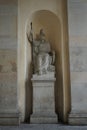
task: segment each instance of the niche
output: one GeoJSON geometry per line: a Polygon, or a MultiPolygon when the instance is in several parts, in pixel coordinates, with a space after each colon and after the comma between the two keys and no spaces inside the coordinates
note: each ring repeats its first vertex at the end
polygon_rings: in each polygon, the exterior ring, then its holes
{"type": "MultiPolygon", "coordinates": [[[[50,42],[52,50],[54,50],[56,54],[55,64],[56,68],[56,75],[55,92],[55,111],[58,115],[58,110],[60,106],[59,101],[61,98],[62,100],[62,89],[61,91],[62,87],[62,59],[61,54],[62,56],[61,52],[62,54],[61,47],[61,27],[60,20],[55,14],[50,11],[46,10],[41,10],[34,12],[29,18],[27,26],[27,33],[29,33],[30,29],[30,24],[32,21],[33,25],[33,32],[35,37],[39,32],[41,28],[43,28],[46,35],[46,39],[50,42]]],[[[29,101],[26,103],[29,107],[31,112],[29,113],[32,113],[32,96],[31,92],[32,93],[31,80],[31,76],[32,74],[30,65],[31,63],[31,51],[28,51],[32,48],[31,47],[28,41],[27,42],[27,52],[26,57],[27,55],[28,68],[27,66],[29,74],[29,76],[28,77],[30,82],[29,83],[29,93],[25,95],[30,95],[28,96],[26,101],[29,101]]],[[[26,112],[27,114],[27,111],[26,112]]]]}

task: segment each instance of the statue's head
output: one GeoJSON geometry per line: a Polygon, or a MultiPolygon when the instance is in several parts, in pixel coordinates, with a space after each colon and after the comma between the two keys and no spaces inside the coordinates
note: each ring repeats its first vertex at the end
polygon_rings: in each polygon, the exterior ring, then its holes
{"type": "Polygon", "coordinates": [[[40,29],[40,34],[46,35],[45,34],[43,28],[40,29]]]}
{"type": "Polygon", "coordinates": [[[44,30],[42,29],[40,29],[40,32],[39,37],[42,42],[46,41],[45,36],[44,30]]]}

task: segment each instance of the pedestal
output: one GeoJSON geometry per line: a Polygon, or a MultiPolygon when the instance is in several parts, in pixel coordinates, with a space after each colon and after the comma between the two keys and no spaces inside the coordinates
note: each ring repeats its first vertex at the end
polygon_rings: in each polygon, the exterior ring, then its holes
{"type": "Polygon", "coordinates": [[[54,90],[54,84],[56,79],[54,77],[42,76],[37,76],[32,78],[33,92],[33,114],[32,114],[30,119],[30,123],[57,123],[57,115],[55,113],[55,105],[54,90]]]}

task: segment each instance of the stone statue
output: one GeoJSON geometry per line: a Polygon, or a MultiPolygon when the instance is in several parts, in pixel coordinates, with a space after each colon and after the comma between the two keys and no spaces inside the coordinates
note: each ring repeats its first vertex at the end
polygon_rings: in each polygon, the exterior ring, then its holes
{"type": "MultiPolygon", "coordinates": [[[[33,40],[32,28],[31,26],[31,30],[30,33],[28,37],[28,39],[32,46],[32,57],[34,70],[34,74],[41,75],[47,74],[51,72],[54,72],[55,70],[54,61],[55,63],[55,52],[53,51],[51,51],[50,43],[46,41],[46,39],[45,34],[43,29],[40,29],[40,34],[39,32],[38,38],[34,39],[33,40]]],[[[31,25],[32,27],[32,22],[31,25]]]]}

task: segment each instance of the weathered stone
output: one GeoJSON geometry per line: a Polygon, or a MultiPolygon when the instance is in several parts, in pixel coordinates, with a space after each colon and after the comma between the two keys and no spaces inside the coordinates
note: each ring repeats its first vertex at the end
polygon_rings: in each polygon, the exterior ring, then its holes
{"type": "MultiPolygon", "coordinates": [[[[0,4],[0,15],[17,15],[17,6],[13,4],[14,5],[4,4],[0,4]]],[[[0,0],[0,2],[1,2],[1,1],[0,0]]]]}
{"type": "Polygon", "coordinates": [[[71,101],[72,108],[72,112],[73,111],[77,110],[87,112],[87,83],[72,83],[71,92],[72,92],[71,99],[72,103],[71,101]],[[84,91],[83,92],[83,90],[84,90],[84,91]]]}
{"type": "Polygon", "coordinates": [[[17,101],[18,103],[17,94],[17,74],[15,73],[9,73],[11,74],[5,73],[1,73],[0,76],[0,125],[15,125],[19,124],[19,114],[18,105],[17,101]]]}
{"type": "Polygon", "coordinates": [[[87,56],[87,22],[87,1],[75,0],[70,0],[68,1],[69,15],[69,35],[70,53],[70,60],[71,78],[71,112],[69,116],[69,124],[77,125],[86,124],[87,124],[87,90],[87,56]]]}
{"type": "Polygon", "coordinates": [[[18,52],[14,51],[9,50],[11,51],[7,50],[0,50],[0,73],[8,73],[17,72],[17,53],[18,52]]]}
{"type": "Polygon", "coordinates": [[[87,55],[87,47],[71,47],[70,50],[70,64],[71,68],[70,66],[71,70],[71,71],[76,72],[81,72],[85,71],[86,73],[87,69],[87,57],[86,59],[87,55]]]}
{"type": "Polygon", "coordinates": [[[4,50],[0,50],[0,125],[18,125],[19,123],[19,116],[18,103],[17,86],[17,52],[15,51],[4,50]]]}
{"type": "Polygon", "coordinates": [[[33,92],[33,114],[32,114],[30,119],[30,123],[57,123],[57,115],[55,113],[55,102],[54,91],[54,87],[55,79],[54,77],[50,77],[45,75],[45,77],[43,76],[39,77],[41,76],[38,76],[34,78],[34,77],[32,78],[33,92]]]}
{"type": "Polygon", "coordinates": [[[76,110],[78,111],[72,111],[69,116],[69,122],[67,122],[71,125],[87,125],[87,112],[76,110]]]}
{"type": "Polygon", "coordinates": [[[20,122],[19,117],[19,113],[13,112],[3,112],[5,113],[0,113],[0,125],[19,125],[20,122]]]}

